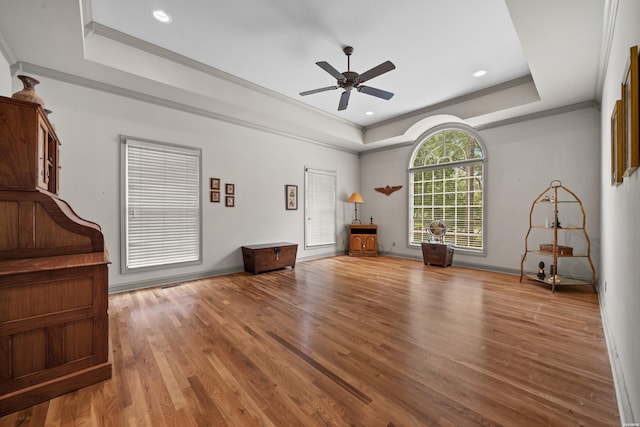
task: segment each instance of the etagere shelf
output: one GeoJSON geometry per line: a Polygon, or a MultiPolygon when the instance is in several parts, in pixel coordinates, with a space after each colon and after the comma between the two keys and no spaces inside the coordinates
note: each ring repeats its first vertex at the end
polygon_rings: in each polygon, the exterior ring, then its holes
{"type": "Polygon", "coordinates": [[[557,285],[590,285],[596,293],[595,280],[595,271],[591,258],[591,243],[586,230],[586,215],[581,200],[558,180],[554,180],[532,203],[529,218],[529,228],[525,238],[525,249],[521,261],[521,269],[520,282],[524,279],[545,283],[551,285],[551,289],[554,293],[557,285]],[[572,277],[572,275],[561,274],[563,269],[572,270],[568,265],[569,260],[586,259],[590,273],[590,280],[585,277],[572,277]],[[548,274],[542,268],[538,267],[538,274],[525,272],[525,263],[530,255],[541,256],[551,262],[548,274]],[[567,216],[562,219],[577,222],[569,225],[560,224],[560,208],[567,216]],[[579,246],[574,254],[573,246],[564,246],[559,244],[559,239],[566,241],[571,241],[573,245],[579,246]],[[545,238],[550,232],[553,239],[552,243],[541,243],[541,239],[545,238]],[[535,240],[540,244],[534,249],[535,240]],[[544,215],[545,220],[541,225],[541,219],[544,215]]]}

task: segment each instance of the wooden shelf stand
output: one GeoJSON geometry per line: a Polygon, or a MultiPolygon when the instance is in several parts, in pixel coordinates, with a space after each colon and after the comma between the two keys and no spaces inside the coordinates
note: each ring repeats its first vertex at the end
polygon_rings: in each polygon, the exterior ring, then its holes
{"type": "Polygon", "coordinates": [[[549,284],[553,293],[557,286],[568,285],[590,285],[596,293],[596,281],[595,270],[591,258],[591,243],[586,230],[586,214],[581,201],[576,194],[562,185],[560,181],[554,180],[543,192],[539,194],[532,204],[529,217],[529,227],[525,239],[525,248],[520,267],[520,282],[524,279],[549,284]],[[559,275],[559,259],[568,262],[576,259],[586,259],[590,270],[590,280],[583,278],[573,277],[569,275],[559,275]],[[545,257],[550,260],[552,268],[544,278],[539,278],[537,274],[532,274],[525,272],[525,262],[530,254],[545,257]],[[584,246],[584,252],[573,254],[572,248],[563,247],[558,244],[559,236],[567,233],[573,233],[581,239],[584,246]],[[540,229],[553,233],[553,242],[550,251],[532,247],[532,232],[545,232],[540,229]],[[559,206],[566,206],[574,205],[578,207],[577,214],[578,218],[574,218],[579,224],[565,227],[560,223],[559,214],[559,206]],[[551,220],[547,224],[539,225],[537,213],[540,208],[551,210],[551,220]],[[562,249],[571,249],[571,253],[562,253],[562,249]]]}

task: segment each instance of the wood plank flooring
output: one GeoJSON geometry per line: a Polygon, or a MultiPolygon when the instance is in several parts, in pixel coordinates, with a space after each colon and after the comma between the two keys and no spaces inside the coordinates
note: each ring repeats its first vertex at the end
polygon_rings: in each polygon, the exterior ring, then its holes
{"type": "Polygon", "coordinates": [[[298,263],[295,270],[283,270],[257,275],[241,273],[110,296],[110,327],[114,366],[114,378],[1,418],[1,426],[397,426],[614,426],[620,425],[597,299],[590,287],[564,287],[552,294],[547,286],[519,282],[516,276],[460,268],[424,266],[421,262],[387,257],[362,258],[338,257],[298,263]]]}

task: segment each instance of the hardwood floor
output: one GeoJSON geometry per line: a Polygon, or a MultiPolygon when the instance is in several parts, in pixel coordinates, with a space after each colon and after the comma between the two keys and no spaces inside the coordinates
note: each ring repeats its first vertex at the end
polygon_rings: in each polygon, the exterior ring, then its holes
{"type": "Polygon", "coordinates": [[[242,273],[110,296],[110,327],[114,367],[113,378],[0,419],[1,426],[83,425],[140,426],[493,426],[614,426],[620,424],[597,298],[589,287],[563,287],[553,294],[545,286],[519,282],[516,276],[460,268],[424,266],[421,262],[387,257],[361,258],[338,257],[298,263],[295,270],[283,270],[257,275],[242,273]]]}

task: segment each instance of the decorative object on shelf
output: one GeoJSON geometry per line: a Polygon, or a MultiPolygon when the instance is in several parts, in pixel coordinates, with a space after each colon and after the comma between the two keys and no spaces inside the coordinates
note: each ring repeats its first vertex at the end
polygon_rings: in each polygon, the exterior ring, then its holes
{"type": "Polygon", "coordinates": [[[390,187],[388,184],[386,187],[383,187],[375,188],[375,190],[388,196],[392,193],[401,189],[403,185],[390,187]]]}
{"type": "Polygon", "coordinates": [[[298,210],[298,185],[285,185],[285,192],[286,210],[298,210]]]}
{"type": "Polygon", "coordinates": [[[573,248],[568,246],[557,245],[551,244],[540,244],[540,251],[552,254],[555,252],[557,255],[564,256],[573,256],[573,248]]]}
{"type": "Polygon", "coordinates": [[[624,137],[623,133],[624,129],[623,118],[623,104],[621,99],[618,99],[614,105],[614,106],[611,118],[611,184],[615,186],[623,182],[623,175],[625,168],[624,148],[623,143],[624,137]]]}
{"type": "Polygon", "coordinates": [[[235,193],[235,185],[233,184],[228,183],[226,184],[225,185],[225,194],[228,195],[234,195],[235,193]]]}
{"type": "Polygon", "coordinates": [[[546,276],[544,271],[545,263],[542,261],[540,261],[538,267],[539,267],[538,269],[537,278],[540,280],[545,280],[545,276],[546,276]]]}
{"type": "Polygon", "coordinates": [[[364,203],[364,199],[362,197],[359,193],[356,192],[351,194],[351,195],[347,200],[348,203],[354,203],[355,209],[355,218],[352,222],[352,224],[361,224],[361,222],[358,218],[357,205],[363,203],[364,203]]]}
{"type": "Polygon", "coordinates": [[[639,113],[640,109],[639,100],[639,83],[638,46],[634,46],[630,48],[630,57],[626,67],[622,84],[622,96],[624,115],[623,124],[624,130],[623,134],[624,142],[626,163],[625,167],[624,176],[630,176],[640,165],[640,150],[639,113]]]}
{"type": "Polygon", "coordinates": [[[220,179],[218,178],[210,178],[210,190],[220,191],[220,179]]]}
{"type": "Polygon", "coordinates": [[[556,275],[552,275],[554,276],[550,276],[546,281],[551,284],[555,283],[556,284],[560,284],[561,280],[560,276],[556,275]]]}
{"type": "MultiPolygon", "coordinates": [[[[592,289],[596,292],[595,270],[590,255],[591,243],[585,228],[586,216],[581,200],[558,180],[554,180],[549,185],[532,203],[529,218],[529,228],[525,238],[525,250],[521,260],[521,268],[520,282],[525,277],[530,280],[551,285],[551,289],[554,293],[557,285],[591,285],[592,289]],[[586,261],[585,265],[590,273],[590,280],[566,275],[560,276],[557,271],[567,263],[582,259],[586,261]],[[548,276],[543,278],[544,264],[540,261],[537,274],[525,274],[525,262],[529,253],[550,257],[551,259],[548,276]],[[571,225],[560,227],[558,219],[558,207],[560,203],[563,207],[563,214],[568,217],[571,225]],[[553,209],[551,218],[552,228],[548,228],[539,224],[550,209],[553,209]],[[539,243],[545,236],[549,236],[552,232],[553,243],[539,243]],[[576,247],[559,245],[559,239],[575,243],[576,247]],[[576,220],[579,225],[573,225],[576,220]]],[[[570,270],[576,271],[574,264],[570,270]]],[[[548,218],[544,218],[546,223],[548,218]]]]}
{"type": "Polygon", "coordinates": [[[234,196],[228,196],[228,194],[225,198],[225,206],[228,207],[234,207],[235,205],[235,200],[234,196]]]}
{"type": "Polygon", "coordinates": [[[13,94],[11,98],[40,104],[44,110],[45,105],[44,101],[36,94],[35,90],[35,86],[40,83],[39,80],[29,76],[23,75],[18,75],[17,78],[21,80],[23,84],[23,89],[13,94]]]}
{"type": "Polygon", "coordinates": [[[444,236],[446,235],[448,228],[446,224],[443,220],[432,220],[427,229],[428,233],[432,236],[432,240],[440,243],[444,243],[444,236]]]}
{"type": "Polygon", "coordinates": [[[373,224],[373,218],[371,215],[370,220],[370,224],[373,224]]]}
{"type": "Polygon", "coordinates": [[[210,194],[210,202],[215,203],[219,203],[220,201],[220,192],[218,191],[211,191],[210,194]]]}

